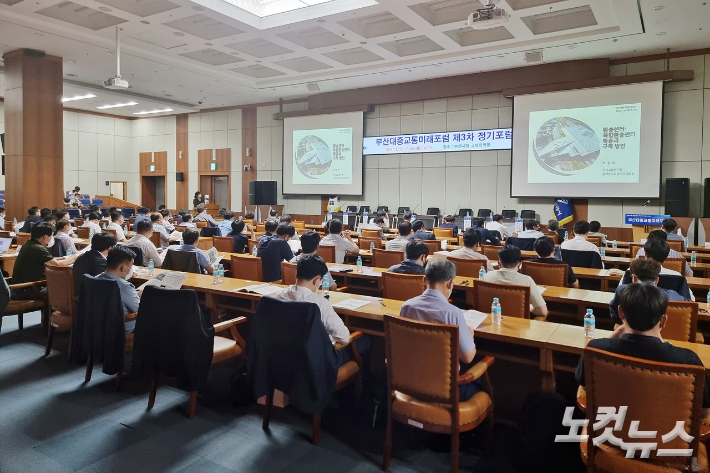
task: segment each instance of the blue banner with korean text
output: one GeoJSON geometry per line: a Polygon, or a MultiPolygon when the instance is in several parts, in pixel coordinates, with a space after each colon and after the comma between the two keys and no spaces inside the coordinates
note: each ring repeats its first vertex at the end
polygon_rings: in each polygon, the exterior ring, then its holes
{"type": "Polygon", "coordinates": [[[625,223],[633,225],[642,225],[659,226],[662,224],[663,220],[671,218],[670,215],[659,215],[637,214],[625,214],[625,223]]]}
{"type": "Polygon", "coordinates": [[[573,210],[572,201],[569,199],[556,199],[553,209],[553,213],[556,220],[562,225],[566,224],[572,221],[573,217],[573,210]]]}
{"type": "Polygon", "coordinates": [[[462,131],[450,132],[428,133],[409,135],[400,135],[373,137],[364,137],[363,142],[363,155],[376,155],[416,153],[465,151],[512,149],[512,128],[499,129],[462,131]]]}

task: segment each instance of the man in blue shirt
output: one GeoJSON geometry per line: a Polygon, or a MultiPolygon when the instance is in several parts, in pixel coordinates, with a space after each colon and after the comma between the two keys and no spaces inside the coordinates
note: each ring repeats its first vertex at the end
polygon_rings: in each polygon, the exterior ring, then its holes
{"type": "Polygon", "coordinates": [[[194,222],[200,221],[204,221],[208,222],[208,226],[213,227],[218,227],[217,223],[211,215],[207,213],[205,204],[199,204],[196,209],[198,213],[194,218],[194,222]]]}
{"type": "Polygon", "coordinates": [[[473,228],[481,232],[482,238],[482,243],[484,244],[499,245],[501,236],[499,232],[495,231],[491,231],[485,228],[484,227],[485,219],[476,217],[472,221],[473,228]]]}
{"type": "Polygon", "coordinates": [[[228,236],[232,229],[232,224],[235,219],[235,212],[228,210],[223,214],[224,220],[218,223],[218,228],[220,232],[220,236],[228,236]]]}
{"type": "Polygon", "coordinates": [[[439,228],[452,228],[453,230],[453,236],[457,236],[459,234],[459,230],[458,227],[455,223],[455,216],[451,215],[447,215],[444,217],[445,223],[439,224],[439,228]]]}
{"type": "MultiPolygon", "coordinates": [[[[265,230],[265,234],[259,237],[259,247],[261,244],[262,240],[268,237],[272,237],[276,231],[279,225],[279,221],[274,218],[269,218],[265,221],[264,226],[265,230]]],[[[294,230],[295,233],[295,227],[294,230]]]]}
{"type": "Polygon", "coordinates": [[[396,265],[394,265],[388,268],[388,272],[391,272],[405,274],[417,274],[421,275],[425,274],[424,266],[426,263],[429,252],[428,246],[424,243],[420,241],[410,241],[405,248],[406,260],[396,265]]]}
{"type": "Polygon", "coordinates": [[[257,257],[261,258],[262,264],[262,275],[264,282],[269,282],[281,279],[281,261],[290,261],[293,257],[293,253],[287,241],[296,233],[293,225],[286,223],[277,226],[276,235],[270,234],[262,236],[259,241],[259,246],[257,252],[257,257]]]}
{"type": "Polygon", "coordinates": [[[424,225],[423,221],[419,220],[415,220],[412,224],[413,233],[410,235],[409,240],[417,240],[415,239],[424,240],[435,240],[436,238],[434,234],[424,230],[424,225]]]}
{"type": "MultiPolygon", "coordinates": [[[[400,311],[400,317],[412,319],[425,322],[455,325],[459,326],[459,361],[464,365],[471,364],[477,351],[474,341],[474,330],[468,327],[461,309],[449,303],[448,300],[452,292],[456,275],[456,266],[445,258],[435,258],[427,264],[425,275],[426,289],[422,295],[412,298],[404,303],[400,311]]],[[[483,388],[477,380],[469,383],[459,386],[459,394],[461,402],[468,400],[477,392],[483,388]]]]}
{"type": "MultiPolygon", "coordinates": [[[[243,233],[246,223],[242,220],[237,221],[233,221],[231,224],[231,231],[227,236],[232,237],[233,241],[233,251],[236,253],[244,253],[246,248],[248,251],[249,236],[243,233]]],[[[251,238],[254,239],[254,231],[252,226],[251,233],[251,238]]]]}
{"type": "Polygon", "coordinates": [[[214,269],[210,264],[203,250],[196,247],[195,244],[199,239],[199,231],[195,228],[186,228],[182,235],[184,244],[180,246],[175,247],[175,251],[196,252],[200,269],[203,274],[212,274],[214,269]]]}
{"type": "Polygon", "coordinates": [[[143,208],[139,208],[139,214],[137,215],[135,220],[133,224],[133,230],[136,231],[137,227],[137,225],[139,222],[144,220],[149,221],[151,220],[149,214],[151,213],[151,209],[147,207],[141,207],[143,208]]]}
{"type": "MultiPolygon", "coordinates": [[[[140,295],[133,284],[127,281],[132,275],[132,268],[135,256],[135,253],[131,250],[121,246],[115,246],[108,252],[106,264],[106,271],[98,275],[96,278],[116,281],[119,287],[124,315],[137,312],[140,302],[140,295]]],[[[135,318],[130,320],[125,320],[125,332],[129,333],[133,332],[136,322],[135,318]]]]}

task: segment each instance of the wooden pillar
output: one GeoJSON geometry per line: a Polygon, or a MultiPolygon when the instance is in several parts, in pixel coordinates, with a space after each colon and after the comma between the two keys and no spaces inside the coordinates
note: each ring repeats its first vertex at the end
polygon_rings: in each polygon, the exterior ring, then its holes
{"type": "Polygon", "coordinates": [[[257,115],[255,107],[242,109],[242,170],[246,165],[250,165],[250,170],[242,172],[242,209],[232,209],[244,212],[244,206],[249,205],[249,182],[257,180],[257,115]],[[247,149],[251,150],[247,157],[247,149]]]}
{"type": "Polygon", "coordinates": [[[6,149],[5,165],[6,175],[6,209],[8,218],[24,219],[30,206],[54,208],[63,206],[64,191],[63,178],[63,108],[61,100],[63,89],[63,58],[45,55],[41,50],[19,49],[4,54],[5,93],[4,104],[5,111],[6,149]]]}
{"type": "Polygon", "coordinates": [[[183,176],[183,181],[176,182],[176,210],[181,208],[192,209],[192,202],[189,196],[189,181],[188,176],[189,172],[188,139],[188,114],[180,114],[176,116],[176,173],[182,172],[183,176]]]}

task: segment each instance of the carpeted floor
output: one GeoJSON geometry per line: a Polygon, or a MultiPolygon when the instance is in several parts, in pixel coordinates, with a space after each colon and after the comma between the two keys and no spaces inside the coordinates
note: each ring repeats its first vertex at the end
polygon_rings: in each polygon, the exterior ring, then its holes
{"type": "MultiPolygon", "coordinates": [[[[269,433],[262,431],[261,406],[233,407],[230,389],[234,367],[219,367],[211,372],[207,388],[201,393],[195,418],[190,420],[185,417],[188,394],[173,387],[162,387],[158,391],[155,407],[147,412],[148,383],[128,378],[121,393],[113,390],[114,378],[103,374],[97,365],[90,383],[83,386],[84,367],[67,364],[66,357],[68,338],[66,334],[57,335],[51,356],[43,358],[46,340],[39,333],[39,312],[25,316],[25,329],[19,332],[15,316],[4,317],[0,337],[0,473],[89,472],[273,472],[319,472],[360,473],[380,471],[385,431],[383,422],[372,429],[373,402],[353,403],[351,392],[339,393],[323,415],[320,445],[310,444],[311,419],[292,408],[274,409],[269,433]]],[[[394,449],[390,472],[450,472],[450,441],[448,436],[434,434],[397,424],[394,430],[394,449]]],[[[499,423],[496,427],[496,448],[493,457],[484,456],[486,429],[462,437],[461,471],[513,473],[509,463],[511,428],[499,423]]]]}

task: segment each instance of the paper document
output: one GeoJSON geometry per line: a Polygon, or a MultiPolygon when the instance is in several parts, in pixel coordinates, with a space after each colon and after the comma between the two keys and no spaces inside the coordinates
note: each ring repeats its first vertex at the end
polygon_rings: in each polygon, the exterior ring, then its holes
{"type": "Polygon", "coordinates": [[[170,239],[179,240],[182,236],[182,232],[180,232],[176,230],[174,230],[169,236],[170,239]]]}
{"type": "Polygon", "coordinates": [[[214,264],[219,262],[221,259],[216,248],[214,247],[213,247],[208,250],[204,252],[208,260],[210,265],[214,265],[214,264]]]}
{"type": "Polygon", "coordinates": [[[332,272],[351,271],[352,271],[352,268],[347,266],[333,266],[328,269],[332,272]]]}
{"type": "Polygon", "coordinates": [[[294,254],[301,250],[301,244],[300,240],[294,240],[292,239],[288,241],[288,243],[291,249],[294,254]]]}
{"type": "Polygon", "coordinates": [[[350,298],[332,305],[332,307],[350,310],[355,310],[359,308],[369,304],[371,302],[357,299],[350,298]]]}
{"type": "Polygon", "coordinates": [[[436,254],[446,256],[450,255],[451,252],[447,251],[435,251],[434,254],[436,254]]]}
{"type": "Polygon", "coordinates": [[[234,290],[234,292],[245,292],[254,293],[262,295],[270,295],[277,292],[282,288],[275,286],[266,283],[262,284],[259,284],[247,286],[234,290]]]}
{"type": "Polygon", "coordinates": [[[170,289],[180,289],[187,278],[187,274],[185,273],[169,271],[163,271],[139,287],[138,290],[141,291],[147,286],[155,286],[170,289]]]}
{"type": "Polygon", "coordinates": [[[488,316],[488,314],[479,311],[473,310],[469,310],[464,313],[464,317],[468,326],[473,329],[477,329],[480,325],[488,316]]]}
{"type": "Polygon", "coordinates": [[[538,288],[540,292],[540,294],[544,293],[547,288],[544,286],[538,286],[538,288]]]}
{"type": "Polygon", "coordinates": [[[85,240],[80,238],[72,238],[72,240],[75,244],[78,243],[84,243],[85,240]]]}
{"type": "Polygon", "coordinates": [[[79,256],[91,250],[91,245],[89,245],[87,246],[81,250],[77,252],[77,256],[78,254],[79,256]]]}

